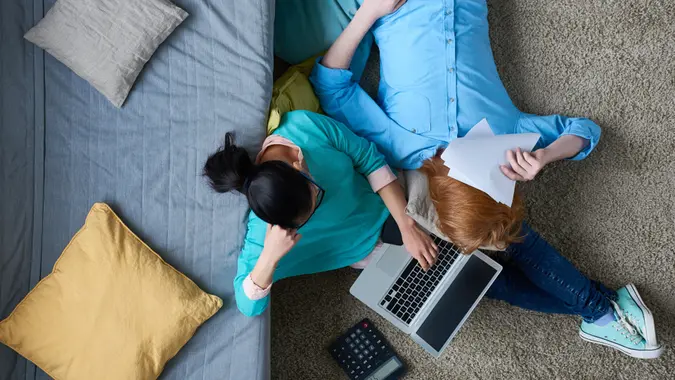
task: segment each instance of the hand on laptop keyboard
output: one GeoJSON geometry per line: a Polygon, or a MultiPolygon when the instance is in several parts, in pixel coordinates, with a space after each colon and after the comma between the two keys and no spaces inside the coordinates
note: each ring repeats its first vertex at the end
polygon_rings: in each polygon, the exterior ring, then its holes
{"type": "Polygon", "coordinates": [[[426,271],[435,264],[438,256],[438,249],[436,245],[428,234],[420,229],[412,218],[409,218],[409,222],[404,226],[400,226],[403,242],[407,252],[418,261],[424,271],[426,271]]]}

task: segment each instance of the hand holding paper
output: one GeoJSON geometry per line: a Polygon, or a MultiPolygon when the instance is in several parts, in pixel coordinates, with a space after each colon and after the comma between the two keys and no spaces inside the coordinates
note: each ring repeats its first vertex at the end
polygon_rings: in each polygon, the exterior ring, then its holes
{"type": "Polygon", "coordinates": [[[545,152],[542,148],[532,153],[518,149],[515,151],[507,151],[506,159],[510,165],[501,165],[500,167],[503,173],[509,178],[516,181],[527,181],[532,180],[547,163],[544,156],[545,152]]]}
{"type": "Polygon", "coordinates": [[[507,151],[518,149],[529,152],[533,149],[540,137],[539,134],[534,133],[499,135],[495,136],[486,120],[483,119],[471,129],[465,137],[453,140],[441,156],[446,166],[450,168],[448,176],[467,184],[488,194],[495,200],[510,207],[513,201],[515,186],[515,181],[507,177],[501,171],[500,166],[509,164],[506,155],[507,151]]]}

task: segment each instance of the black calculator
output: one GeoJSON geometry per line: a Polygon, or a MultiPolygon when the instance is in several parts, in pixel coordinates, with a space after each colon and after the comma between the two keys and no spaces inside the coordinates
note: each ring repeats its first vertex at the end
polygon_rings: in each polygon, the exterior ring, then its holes
{"type": "Polygon", "coordinates": [[[351,380],[392,380],[397,379],[405,373],[405,367],[402,361],[398,358],[382,335],[374,326],[370,320],[364,319],[350,329],[333,343],[329,348],[331,354],[351,380]]]}

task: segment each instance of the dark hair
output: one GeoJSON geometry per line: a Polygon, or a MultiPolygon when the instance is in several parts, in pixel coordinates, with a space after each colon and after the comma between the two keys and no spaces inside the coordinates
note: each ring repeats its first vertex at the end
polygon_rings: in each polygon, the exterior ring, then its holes
{"type": "Polygon", "coordinates": [[[310,182],[297,170],[290,165],[282,161],[267,161],[258,165],[252,162],[247,152],[242,148],[235,146],[233,133],[228,132],[225,137],[224,145],[209,157],[204,166],[204,174],[209,180],[211,186],[216,192],[225,193],[234,190],[238,191],[246,196],[251,208],[257,216],[268,223],[285,228],[296,228],[302,222],[301,218],[310,215],[313,206],[310,182]]]}

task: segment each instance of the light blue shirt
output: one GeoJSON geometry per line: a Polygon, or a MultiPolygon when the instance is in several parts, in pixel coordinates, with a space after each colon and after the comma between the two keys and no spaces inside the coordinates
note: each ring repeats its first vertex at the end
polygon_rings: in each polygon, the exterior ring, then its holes
{"type": "Polygon", "coordinates": [[[576,135],[588,140],[588,146],[571,159],[583,159],[594,149],[600,137],[600,127],[587,118],[571,118],[558,115],[539,116],[522,112],[517,109],[509,97],[498,75],[491,50],[488,31],[486,0],[408,0],[397,12],[379,19],[372,31],[380,50],[381,68],[377,103],[353,80],[351,71],[324,67],[319,63],[315,66],[311,79],[322,107],[326,113],[349,126],[356,134],[374,142],[393,167],[415,169],[455,138],[464,136],[481,119],[486,118],[495,134],[508,134],[534,132],[541,134],[537,147],[545,147],[563,135],[576,135]]]}

